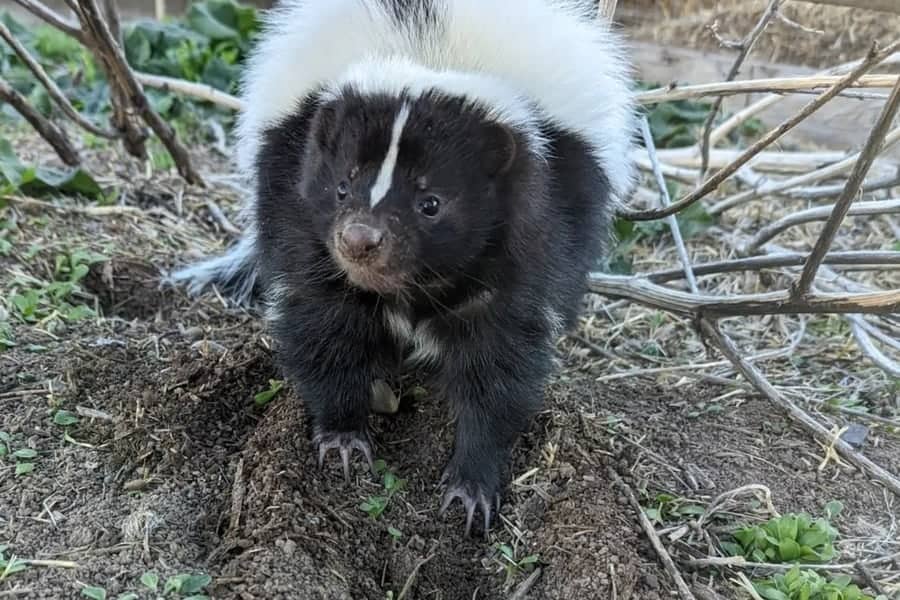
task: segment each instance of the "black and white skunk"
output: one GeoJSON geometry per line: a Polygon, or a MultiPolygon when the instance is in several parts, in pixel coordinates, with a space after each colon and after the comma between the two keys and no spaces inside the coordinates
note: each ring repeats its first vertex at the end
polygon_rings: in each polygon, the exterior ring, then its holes
{"type": "Polygon", "coordinates": [[[244,84],[245,109],[239,120],[239,166],[252,188],[244,239],[225,255],[173,274],[194,293],[215,284],[241,303],[263,297],[283,369],[310,410],[320,459],[330,449],[339,449],[346,473],[353,448],[372,461],[368,421],[372,385],[405,364],[421,364],[434,376],[435,388],[452,405],[457,423],[455,447],[443,478],[447,486],[441,513],[458,497],[467,510],[466,533],[479,507],[487,530],[502,489],[510,448],[541,404],[544,385],[552,370],[554,341],[575,321],[588,274],[602,253],[615,201],[631,191],[635,112],[621,42],[597,16],[592,0],[285,0],[267,16],[265,31],[249,63],[244,84]]]}

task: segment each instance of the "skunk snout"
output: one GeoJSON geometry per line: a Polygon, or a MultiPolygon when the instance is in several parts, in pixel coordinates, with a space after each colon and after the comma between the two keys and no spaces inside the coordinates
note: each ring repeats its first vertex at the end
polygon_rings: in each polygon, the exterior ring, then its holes
{"type": "Polygon", "coordinates": [[[384,239],[384,231],[360,222],[350,222],[344,226],[339,235],[338,246],[339,251],[351,260],[360,260],[368,258],[380,248],[384,239]]]}

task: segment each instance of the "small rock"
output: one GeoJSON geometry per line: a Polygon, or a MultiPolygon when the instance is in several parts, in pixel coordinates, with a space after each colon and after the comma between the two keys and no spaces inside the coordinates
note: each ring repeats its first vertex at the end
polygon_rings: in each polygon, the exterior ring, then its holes
{"type": "Polygon", "coordinates": [[[852,423],[841,436],[842,440],[856,449],[861,449],[865,442],[869,429],[868,427],[860,424],[852,423]]]}
{"type": "Polygon", "coordinates": [[[282,550],[286,557],[291,557],[294,553],[296,549],[297,545],[293,540],[287,539],[283,545],[282,550]]]}
{"type": "Polygon", "coordinates": [[[645,573],[642,577],[644,583],[646,587],[652,590],[659,590],[660,586],[657,576],[653,574],[649,573],[645,573]]]}

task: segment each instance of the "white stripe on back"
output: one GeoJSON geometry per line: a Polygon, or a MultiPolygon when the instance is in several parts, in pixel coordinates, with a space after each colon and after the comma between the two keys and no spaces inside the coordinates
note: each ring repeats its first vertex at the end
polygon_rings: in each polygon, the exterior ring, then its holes
{"type": "Polygon", "coordinates": [[[410,113],[410,108],[408,103],[404,103],[396,117],[392,129],[390,142],[386,155],[382,164],[375,182],[371,188],[370,197],[370,207],[373,208],[385,197],[390,189],[392,183],[394,170],[396,165],[399,148],[399,144],[402,133],[410,113]]]}

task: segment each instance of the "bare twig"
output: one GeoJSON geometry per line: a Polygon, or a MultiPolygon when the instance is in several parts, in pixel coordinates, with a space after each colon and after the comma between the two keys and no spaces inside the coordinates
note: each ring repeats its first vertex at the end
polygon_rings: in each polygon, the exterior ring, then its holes
{"type": "Polygon", "coordinates": [[[851,330],[861,349],[877,366],[895,378],[900,378],[900,364],[893,360],[876,347],[864,326],[861,324],[862,318],[858,315],[851,315],[847,317],[850,319],[851,330]]]}
{"type": "MultiPolygon", "coordinates": [[[[740,71],[741,67],[766,28],[778,11],[783,0],[770,0],[768,5],[755,27],[751,31],[738,45],[739,51],[726,77],[727,82],[733,81],[740,71]]],[[[701,164],[698,180],[702,181],[705,177],[708,167],[709,159],[710,137],[713,126],[721,108],[724,98],[721,94],[715,100],[710,110],[703,127],[700,144],[701,164]]]]}
{"type": "Polygon", "coordinates": [[[663,545],[653,525],[647,517],[630,486],[609,466],[608,471],[610,476],[636,512],[641,526],[648,538],[664,568],[674,582],[682,600],[696,600],[668,552],[663,545]]]}
{"type": "MultiPolygon", "coordinates": [[[[788,215],[760,229],[742,250],[743,254],[752,252],[781,233],[790,228],[802,224],[829,219],[839,205],[834,205],[811,208],[788,215]]],[[[846,211],[845,216],[872,216],[882,214],[900,214],[900,199],[879,201],[861,202],[854,205],[846,211]]]]}
{"type": "Polygon", "coordinates": [[[777,573],[788,571],[795,567],[805,570],[810,570],[840,573],[851,573],[857,570],[857,565],[872,566],[890,563],[892,559],[897,559],[897,554],[888,557],[884,557],[870,561],[861,561],[853,563],[813,563],[809,564],[797,563],[762,563],[749,561],[742,556],[724,557],[711,557],[697,558],[678,560],[682,565],[692,570],[713,567],[726,567],[777,573]]]}
{"type": "Polygon", "coordinates": [[[69,166],[76,166],[80,164],[80,158],[77,151],[68,139],[64,131],[47,119],[29,104],[26,98],[17,91],[4,79],[0,76],[0,100],[9,104],[39,133],[41,137],[51,145],[61,160],[69,166]]]}
{"type": "MultiPolygon", "coordinates": [[[[822,75],[801,76],[718,82],[685,86],[672,85],[636,93],[636,101],[643,105],[701,98],[711,96],[727,96],[743,94],[767,92],[778,92],[783,93],[815,90],[837,85],[842,82],[843,77],[822,75]]],[[[873,74],[859,77],[852,82],[842,86],[841,91],[848,88],[891,88],[897,81],[899,75],[889,74],[873,74]]]]}
{"type": "MultiPolygon", "coordinates": [[[[839,175],[853,168],[860,158],[861,153],[857,152],[838,161],[812,170],[803,174],[756,187],[752,189],[740,192],[713,205],[709,210],[710,214],[715,215],[759,196],[784,193],[788,195],[796,195],[790,192],[800,186],[822,181],[839,175]]],[[[884,137],[880,151],[883,151],[900,141],[900,128],[895,128],[884,137]]],[[[895,172],[889,182],[898,176],[895,172]]],[[[844,189],[845,185],[840,185],[840,192],[844,189]]]]}
{"type": "Polygon", "coordinates": [[[677,202],[666,208],[636,211],[632,210],[622,210],[619,215],[626,219],[636,221],[655,220],[678,212],[704,197],[715,189],[741,167],[752,159],[756,154],[776,141],[802,121],[822,107],[841,91],[849,86],[866,72],[900,47],[900,39],[883,50],[878,50],[876,45],[857,68],[841,78],[839,82],[833,85],[825,92],[807,105],[799,112],[768,133],[746,150],[731,164],[719,170],[696,189],[677,202]]]}
{"type": "Polygon", "coordinates": [[[113,87],[120,89],[127,99],[129,105],[134,107],[160,139],[172,157],[180,174],[190,183],[204,185],[203,179],[193,167],[190,156],[185,148],[178,140],[174,131],[152,108],[144,93],[141,85],[135,78],[113,33],[102,16],[96,0],[81,0],[78,4],[78,13],[84,29],[91,32],[93,39],[96,43],[96,52],[104,64],[113,87]]]}
{"type": "Polygon", "coordinates": [[[880,482],[896,495],[900,496],[900,481],[892,474],[858,452],[840,438],[835,436],[828,430],[795,404],[783,397],[753,365],[745,360],[730,338],[720,331],[717,325],[705,319],[701,319],[700,324],[703,332],[753,385],[773,404],[784,411],[798,424],[818,439],[832,446],[844,458],[874,479],[880,482]]]}
{"type": "Polygon", "coordinates": [[[231,508],[229,520],[229,530],[232,535],[237,535],[239,526],[245,492],[245,483],[243,477],[243,472],[244,462],[242,457],[236,466],[234,480],[232,488],[231,508]]]}
{"type": "Polygon", "coordinates": [[[243,110],[243,103],[239,98],[221,91],[209,85],[191,82],[174,78],[138,72],[134,72],[134,76],[143,86],[161,89],[170,92],[210,102],[222,107],[238,111],[243,110]]]}
{"type": "MultiPolygon", "coordinates": [[[[642,137],[651,162],[659,192],[660,203],[663,208],[668,207],[671,203],[669,194],[656,152],[655,145],[647,118],[642,116],[641,123],[642,137]]],[[[699,293],[699,289],[691,267],[691,261],[684,241],[682,237],[679,224],[675,215],[670,215],[667,220],[672,236],[690,288],[693,293],[699,293]]]]}
{"type": "MultiPolygon", "coordinates": [[[[770,268],[789,267],[801,266],[806,262],[807,255],[799,253],[774,253],[766,255],[697,264],[693,266],[694,273],[699,276],[742,271],[757,271],[770,268]]],[[[864,266],[872,269],[876,269],[889,265],[900,265],[900,252],[892,251],[847,251],[845,252],[831,252],[826,255],[823,264],[864,266]]],[[[647,279],[655,283],[662,283],[685,278],[683,269],[670,269],[652,272],[646,275],[647,279]]]]}
{"type": "Polygon", "coordinates": [[[521,583],[510,597],[509,600],[524,600],[527,596],[528,593],[542,574],[542,569],[538,568],[532,573],[531,573],[527,579],[521,583]]]}
{"type": "Polygon", "coordinates": [[[900,290],[856,293],[851,294],[835,293],[822,293],[812,294],[800,299],[792,298],[787,291],[780,291],[751,294],[740,294],[728,297],[714,297],[688,293],[655,284],[640,276],[625,276],[594,273],[588,279],[589,288],[592,292],[611,297],[627,299],[655,308],[686,315],[704,315],[715,317],[779,314],[865,313],[876,314],[891,314],[900,310],[900,290]]]}
{"type": "Polygon", "coordinates": [[[900,107],[900,80],[899,78],[864,147],[842,194],[836,203],[830,218],[826,222],[800,278],[792,290],[792,297],[801,298],[808,294],[814,281],[819,267],[825,255],[831,246],[838,229],[849,211],[853,202],[856,198],[865,177],[876,157],[900,107]]]}
{"type": "Polygon", "coordinates": [[[852,8],[870,10],[900,14],[900,5],[894,0],[800,0],[807,3],[831,5],[848,7],[852,8]]]}
{"type": "Polygon", "coordinates": [[[83,44],[86,44],[86,37],[77,24],[72,23],[48,7],[38,0],[14,0],[21,6],[45,22],[77,40],[83,44]]]}
{"type": "Polygon", "coordinates": [[[81,127],[94,134],[107,139],[112,139],[117,137],[115,133],[102,128],[92,123],[77,112],[56,84],[47,74],[39,62],[34,59],[28,51],[12,34],[4,23],[0,20],[0,35],[15,52],[25,64],[47,91],[49,95],[66,116],[81,127]]]}

